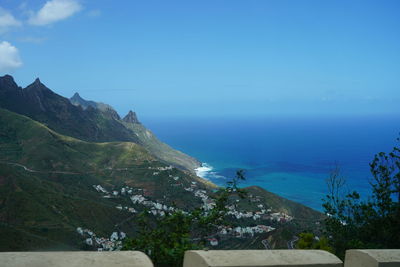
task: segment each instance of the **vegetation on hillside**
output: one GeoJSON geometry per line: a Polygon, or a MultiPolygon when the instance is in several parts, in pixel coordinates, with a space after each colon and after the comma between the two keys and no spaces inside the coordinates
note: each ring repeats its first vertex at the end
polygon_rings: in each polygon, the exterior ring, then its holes
{"type": "Polygon", "coordinates": [[[185,154],[180,151],[174,149],[168,145],[162,142],[149,130],[141,124],[135,123],[130,123],[124,122],[124,124],[127,128],[132,130],[136,135],[139,140],[139,143],[158,159],[167,163],[172,164],[176,166],[181,166],[188,170],[192,171],[196,168],[200,166],[200,162],[194,158],[189,156],[185,154]]]}
{"type": "Polygon", "coordinates": [[[237,195],[243,199],[246,195],[246,191],[238,187],[239,182],[245,179],[243,170],[239,170],[234,178],[229,182],[225,188],[219,188],[214,208],[207,210],[203,208],[197,208],[190,212],[185,212],[178,209],[172,214],[157,218],[152,216],[146,211],[140,214],[139,232],[135,238],[127,240],[123,249],[130,250],[137,250],[142,251],[150,257],[157,267],[175,267],[182,266],[185,251],[193,249],[200,249],[204,248],[207,241],[207,237],[211,236],[218,230],[218,226],[222,225],[226,222],[225,218],[228,211],[227,206],[229,199],[232,195],[237,195]]]}
{"type": "Polygon", "coordinates": [[[123,167],[137,165],[139,162],[152,161],[155,159],[145,149],[135,143],[125,142],[91,143],[83,141],[56,133],[42,124],[24,116],[9,111],[4,109],[0,109],[0,147],[2,161],[15,162],[26,164],[32,169],[52,171],[53,170],[66,171],[89,172],[101,169],[123,167]]]}
{"type": "Polygon", "coordinates": [[[0,243],[0,251],[19,250],[54,249],[68,250],[81,248],[83,243],[77,235],[75,229],[80,226],[95,229],[98,234],[108,236],[115,228],[116,224],[124,222],[120,229],[131,235],[136,220],[125,221],[131,214],[115,209],[118,204],[115,198],[104,198],[93,189],[93,185],[101,184],[110,190],[126,185],[147,189],[155,199],[163,199],[166,204],[174,202],[180,207],[200,204],[187,192],[171,186],[169,175],[180,178],[180,182],[187,187],[195,180],[202,189],[201,180],[176,168],[157,176],[153,175],[154,169],[169,166],[158,161],[138,144],[126,142],[90,143],[56,133],[42,124],[29,118],[0,108],[0,231],[3,237],[0,243]]]}
{"type": "MultiPolygon", "coordinates": [[[[77,233],[77,228],[91,229],[99,236],[108,238],[113,231],[122,231],[129,237],[136,237],[141,218],[137,214],[128,212],[128,208],[132,208],[139,213],[145,210],[145,205],[132,203],[131,196],[141,194],[150,202],[159,203],[182,210],[182,214],[173,214],[165,224],[188,220],[186,212],[191,212],[190,224],[198,220],[190,230],[191,238],[201,238],[194,243],[200,247],[204,242],[204,238],[212,229],[205,227],[206,221],[195,209],[205,204],[204,199],[195,194],[202,192],[213,202],[221,202],[215,198],[224,196],[223,191],[215,192],[216,186],[190,173],[168,165],[154,157],[141,145],[129,142],[91,143],[60,134],[41,123],[30,118],[4,109],[0,109],[0,233],[5,237],[0,240],[0,251],[32,250],[41,249],[47,250],[98,249],[94,246],[84,245],[85,237],[77,233]],[[102,194],[94,188],[98,185],[105,187],[109,194],[102,194]],[[132,189],[134,193],[122,195],[122,187],[132,189]]],[[[263,209],[272,211],[263,212],[256,221],[252,218],[228,216],[226,226],[231,232],[222,236],[219,240],[218,248],[240,249],[261,248],[265,246],[261,241],[267,239],[272,247],[286,247],[286,242],[295,234],[320,220],[321,214],[298,203],[287,200],[258,187],[248,187],[249,197],[240,201],[237,192],[233,192],[231,201],[235,206],[234,211],[242,214],[251,213],[255,216],[263,209]],[[252,235],[235,236],[233,229],[238,228],[254,227],[265,224],[276,230],[252,235]],[[271,218],[271,214],[280,212],[292,216],[294,220],[280,222],[271,218]]],[[[149,226],[158,224],[156,216],[149,226]]]]}
{"type": "Polygon", "coordinates": [[[332,253],[334,252],[333,248],[329,245],[329,240],[325,237],[320,237],[322,238],[317,237],[312,233],[300,233],[298,243],[296,244],[296,248],[301,249],[313,249],[324,250],[332,253]]]}
{"type": "Polygon", "coordinates": [[[333,249],[334,253],[343,259],[345,255],[345,251],[349,249],[396,249],[400,248],[400,150],[397,146],[389,153],[380,152],[376,155],[370,165],[371,172],[373,177],[371,184],[372,188],[372,194],[367,200],[362,200],[359,194],[355,191],[349,192],[345,192],[345,180],[340,175],[338,167],[333,171],[328,181],[329,193],[324,201],[323,206],[327,215],[326,224],[326,231],[325,235],[328,239],[322,238],[318,243],[311,234],[303,234],[298,244],[298,248],[314,248],[323,241],[322,248],[329,251],[333,249]],[[329,244],[325,242],[327,239],[329,244]]]}

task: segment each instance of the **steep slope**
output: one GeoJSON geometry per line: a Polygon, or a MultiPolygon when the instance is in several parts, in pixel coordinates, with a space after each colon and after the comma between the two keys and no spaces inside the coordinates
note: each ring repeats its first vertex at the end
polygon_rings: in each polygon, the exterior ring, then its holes
{"type": "MultiPolygon", "coordinates": [[[[126,116],[120,121],[127,129],[131,130],[134,135],[138,138],[138,143],[148,150],[153,155],[158,159],[164,162],[175,166],[182,167],[191,172],[202,164],[198,160],[170,147],[170,146],[162,142],[149,130],[142,124],[140,122],[136,113],[130,110],[126,116]]],[[[77,106],[80,106],[85,109],[92,107],[100,110],[105,113],[113,114],[117,114],[115,110],[110,106],[106,104],[83,99],[78,93],[74,93],[74,97],[70,98],[71,103],[77,106]]]]}
{"type": "Polygon", "coordinates": [[[42,170],[79,171],[86,170],[87,172],[95,170],[99,168],[132,166],[140,162],[148,162],[156,160],[146,150],[137,144],[126,142],[98,143],[90,143],[73,138],[61,135],[43,125],[24,116],[19,115],[4,109],[0,109],[0,143],[7,152],[1,159],[10,161],[15,159],[18,163],[25,164],[29,164],[30,167],[42,170]]]}
{"type": "Polygon", "coordinates": [[[201,164],[198,160],[170,147],[170,146],[162,142],[149,130],[145,127],[139,122],[135,113],[130,111],[124,118],[124,125],[135,133],[139,140],[140,144],[148,150],[151,154],[156,156],[158,159],[176,166],[182,166],[188,170],[193,170],[201,165],[201,164]]]}
{"type": "Polygon", "coordinates": [[[199,162],[181,152],[175,150],[160,141],[153,135],[149,138],[144,138],[140,139],[147,130],[144,126],[136,127],[130,127],[130,124],[140,124],[135,113],[134,117],[126,117],[125,120],[121,120],[118,114],[112,107],[107,104],[84,100],[77,93],[70,99],[65,98],[55,93],[48,88],[38,79],[33,83],[24,89],[18,86],[11,75],[6,75],[0,78],[0,107],[29,117],[44,124],[51,129],[61,134],[77,138],[84,141],[97,142],[125,141],[132,142],[142,145],[154,156],[167,163],[188,170],[193,173],[195,168],[201,165],[199,162]],[[134,132],[136,128],[139,132],[134,132]]]}
{"type": "Polygon", "coordinates": [[[69,99],[73,105],[80,106],[84,109],[87,109],[91,107],[101,110],[104,114],[117,114],[114,118],[120,120],[128,130],[129,128],[137,138],[139,143],[158,159],[172,165],[185,168],[185,169],[193,172],[193,170],[202,164],[194,158],[174,149],[168,145],[160,141],[153,133],[140,123],[136,113],[130,110],[126,116],[121,121],[117,113],[112,107],[106,104],[83,99],[78,93],[76,93],[69,99]]]}
{"type": "Polygon", "coordinates": [[[88,182],[96,183],[96,179],[92,177],[53,175],[27,172],[20,168],[0,163],[0,233],[2,237],[0,241],[0,251],[37,250],[74,250],[83,248],[83,243],[75,232],[76,226],[90,226],[102,234],[106,234],[117,223],[127,217],[117,211],[113,202],[107,199],[100,199],[94,190],[89,190],[88,182]]]}
{"type": "Polygon", "coordinates": [[[149,153],[146,149],[139,145],[131,142],[115,142],[95,143],[83,141],[57,133],[40,123],[22,115],[0,108],[0,162],[22,169],[30,173],[40,174],[94,175],[111,182],[109,174],[116,177],[112,182],[129,181],[144,183],[150,181],[153,185],[156,180],[159,184],[155,185],[162,193],[163,183],[160,179],[166,178],[160,173],[167,174],[168,180],[177,181],[171,178],[179,175],[179,185],[184,184],[188,186],[193,182],[200,183],[204,187],[215,188],[212,184],[192,174],[173,167],[161,162],[149,153]],[[130,176],[126,173],[138,173],[130,176]]]}
{"type": "Polygon", "coordinates": [[[139,142],[134,134],[111,116],[104,116],[104,112],[96,108],[91,107],[84,110],[78,106],[71,104],[69,100],[55,93],[49,89],[37,79],[30,85],[24,89],[19,88],[11,76],[7,75],[0,78],[0,107],[4,108],[29,117],[43,123],[52,129],[62,134],[88,141],[100,142],[113,141],[124,141],[139,142]]]}

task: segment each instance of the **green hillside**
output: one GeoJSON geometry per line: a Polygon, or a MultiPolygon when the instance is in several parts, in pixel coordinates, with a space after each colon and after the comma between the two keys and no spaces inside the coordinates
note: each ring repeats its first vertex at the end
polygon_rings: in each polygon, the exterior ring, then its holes
{"type": "MultiPolygon", "coordinates": [[[[117,204],[131,205],[129,201],[123,199],[105,198],[93,189],[93,185],[100,184],[109,191],[125,186],[146,189],[148,197],[156,201],[162,201],[167,204],[188,208],[201,203],[181,187],[188,187],[193,182],[199,183],[199,187],[205,189],[209,186],[200,179],[175,168],[154,176],[154,169],[168,166],[156,160],[143,148],[137,144],[125,142],[97,143],[86,142],[58,134],[40,123],[18,114],[0,108],[0,232],[3,237],[0,242],[0,250],[81,249],[82,242],[74,229],[78,227],[87,227],[94,230],[101,235],[108,236],[115,229],[115,225],[124,222],[119,228],[129,234],[133,234],[134,220],[125,221],[133,215],[116,209],[117,204]],[[171,185],[173,177],[179,176],[182,185],[178,188],[171,185]]],[[[135,207],[140,211],[141,207],[135,207]]]]}
{"type": "MultiPolygon", "coordinates": [[[[137,213],[158,206],[174,207],[187,211],[213,201],[215,185],[190,173],[171,166],[151,155],[147,149],[138,144],[127,142],[92,143],[59,134],[40,123],[29,118],[0,108],[0,233],[3,237],[0,241],[0,251],[23,250],[52,250],[97,249],[83,244],[84,237],[77,234],[76,228],[80,227],[89,229],[102,237],[109,237],[113,231],[123,231],[129,236],[135,236],[137,228],[137,213]],[[147,204],[136,203],[130,198],[134,196],[144,196],[147,204]],[[102,192],[95,187],[100,186],[107,192],[102,192]],[[134,214],[128,209],[135,209],[134,214]],[[126,193],[129,188],[132,192],[126,193]]],[[[234,198],[232,203],[237,206],[237,212],[255,214],[262,209],[272,211],[265,212],[257,219],[249,218],[229,219],[229,227],[253,227],[257,225],[268,225],[276,229],[272,232],[237,238],[235,235],[222,236],[220,245],[216,248],[263,248],[261,241],[267,240],[275,247],[285,247],[288,240],[303,230],[313,228],[323,215],[302,205],[285,199],[257,187],[248,187],[248,198],[237,202],[234,198]],[[272,215],[280,211],[293,219],[278,222],[272,215]]],[[[153,142],[154,149],[157,149],[157,143],[153,142]]]]}
{"type": "Polygon", "coordinates": [[[160,160],[168,164],[172,164],[175,166],[182,167],[187,170],[193,172],[195,168],[199,167],[201,163],[194,158],[179,151],[174,149],[165,143],[161,142],[153,133],[142,124],[139,121],[135,112],[131,111],[121,120],[117,112],[110,106],[106,104],[83,99],[78,93],[75,93],[73,97],[69,99],[73,105],[82,107],[82,109],[87,110],[91,108],[94,108],[100,111],[99,116],[97,116],[97,121],[106,123],[110,119],[116,120],[119,122],[132,132],[132,134],[137,139],[137,143],[141,145],[155,157],[160,160]]]}
{"type": "Polygon", "coordinates": [[[98,198],[95,193],[88,190],[86,184],[90,179],[81,183],[83,176],[71,177],[54,176],[28,173],[22,170],[2,164],[0,170],[0,208],[0,230],[3,234],[0,243],[0,250],[16,250],[79,249],[80,240],[74,232],[77,226],[95,225],[98,232],[103,233],[112,227],[118,220],[122,220],[123,216],[115,209],[113,203],[98,198]],[[17,235],[5,234],[16,232],[17,235]]]}
{"type": "Polygon", "coordinates": [[[149,151],[149,152],[160,160],[177,166],[183,166],[185,169],[194,171],[193,170],[200,166],[200,162],[194,158],[187,155],[179,151],[172,148],[168,145],[158,140],[152,132],[144,127],[142,124],[134,123],[125,123],[126,127],[133,130],[138,138],[141,145],[149,151]]]}
{"type": "Polygon", "coordinates": [[[92,143],[61,135],[48,128],[42,124],[26,117],[0,108],[0,144],[1,160],[6,161],[10,161],[14,160],[22,164],[28,164],[29,168],[48,171],[55,170],[62,171],[91,172],[103,168],[113,168],[133,166],[146,162],[154,161],[154,158],[143,148],[135,143],[125,142],[92,143]]]}

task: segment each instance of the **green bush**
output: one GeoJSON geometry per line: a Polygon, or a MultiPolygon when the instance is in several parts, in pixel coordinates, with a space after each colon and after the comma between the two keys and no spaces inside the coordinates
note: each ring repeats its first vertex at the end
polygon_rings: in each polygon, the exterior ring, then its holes
{"type": "Polygon", "coordinates": [[[329,241],[326,237],[316,238],[313,233],[302,233],[298,236],[300,237],[297,243],[296,248],[301,249],[315,249],[324,250],[333,253],[334,249],[329,245],[329,241]]]}
{"type": "Polygon", "coordinates": [[[366,200],[361,200],[359,194],[355,191],[345,194],[343,192],[345,181],[339,174],[338,168],[332,173],[328,183],[329,189],[329,193],[324,201],[323,206],[327,215],[326,224],[326,234],[329,238],[329,244],[333,247],[336,254],[343,259],[346,249],[365,248],[375,249],[373,248],[390,249],[400,248],[400,149],[396,146],[389,154],[383,152],[376,154],[370,165],[371,172],[374,179],[371,183],[372,189],[372,195],[366,200]]]}

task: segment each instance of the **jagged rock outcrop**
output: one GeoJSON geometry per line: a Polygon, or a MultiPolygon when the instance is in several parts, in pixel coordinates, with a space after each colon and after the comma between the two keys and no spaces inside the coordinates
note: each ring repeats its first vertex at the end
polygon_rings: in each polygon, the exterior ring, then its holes
{"type": "Polygon", "coordinates": [[[140,124],[140,123],[137,117],[136,113],[130,110],[127,115],[123,118],[123,121],[127,123],[140,124]]]}

